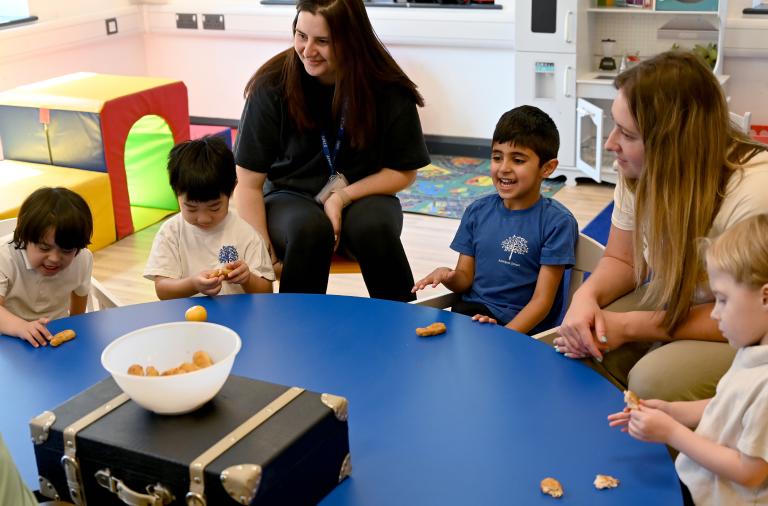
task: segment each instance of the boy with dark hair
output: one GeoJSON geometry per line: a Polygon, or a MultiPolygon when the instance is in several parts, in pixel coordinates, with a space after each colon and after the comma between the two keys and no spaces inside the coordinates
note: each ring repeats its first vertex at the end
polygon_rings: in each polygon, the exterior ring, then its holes
{"type": "Polygon", "coordinates": [[[47,328],[48,322],[53,319],[84,313],[91,284],[93,257],[87,247],[91,239],[93,228],[92,214],[85,200],[75,192],[63,187],[43,187],[34,191],[21,205],[12,240],[0,246],[0,333],[18,337],[36,347],[45,346],[52,337],[47,328]]]}
{"type": "Polygon", "coordinates": [[[415,284],[413,292],[441,283],[454,292],[461,294],[461,300],[452,307],[452,311],[468,315],[482,322],[498,322],[513,330],[532,334],[555,326],[562,308],[564,270],[575,262],[575,246],[578,236],[577,221],[563,204],[540,195],[541,182],[552,174],[558,165],[559,134],[554,123],[546,113],[533,106],[520,106],[503,114],[496,126],[493,136],[491,160],[491,177],[498,193],[479,198],[466,209],[451,247],[460,254],[455,268],[439,267],[415,284]]]}
{"type": "Polygon", "coordinates": [[[234,156],[221,138],[211,136],[178,144],[170,151],[168,166],[170,184],[177,196],[181,212],[164,223],[155,237],[144,274],[146,278],[154,281],[157,295],[161,299],[181,298],[199,294],[210,295],[237,293],[271,293],[274,276],[271,261],[263,240],[255,230],[237,215],[229,212],[229,200],[236,183],[234,156]]]}

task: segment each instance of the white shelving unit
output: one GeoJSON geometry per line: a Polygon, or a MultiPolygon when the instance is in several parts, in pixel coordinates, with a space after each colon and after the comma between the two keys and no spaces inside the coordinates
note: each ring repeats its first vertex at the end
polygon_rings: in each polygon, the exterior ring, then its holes
{"type": "Polygon", "coordinates": [[[566,175],[569,184],[574,184],[575,177],[588,176],[597,181],[616,182],[617,174],[613,167],[615,156],[604,150],[604,143],[614,125],[610,117],[610,104],[617,94],[612,82],[617,73],[598,70],[598,64],[602,55],[601,40],[608,38],[616,40],[614,55],[618,67],[622,55],[639,55],[641,60],[670,49],[675,42],[682,48],[690,49],[694,44],[717,43],[718,57],[713,71],[724,85],[729,77],[722,75],[723,44],[728,7],[727,0],[719,0],[717,11],[657,11],[653,9],[628,7],[596,7],[596,0],[583,0],[579,2],[577,53],[575,97],[576,121],[576,167],[565,166],[554,175],[566,175]]]}

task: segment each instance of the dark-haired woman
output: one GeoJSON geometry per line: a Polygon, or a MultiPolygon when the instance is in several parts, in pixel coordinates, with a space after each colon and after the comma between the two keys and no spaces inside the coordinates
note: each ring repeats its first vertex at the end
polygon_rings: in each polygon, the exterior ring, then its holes
{"type": "Polygon", "coordinates": [[[235,199],[239,214],[263,235],[278,271],[281,267],[280,292],[326,293],[332,253],[340,246],[358,260],[370,297],[406,301],[413,300],[413,276],[399,237],[402,227],[402,209],[395,193],[409,186],[416,178],[416,170],[430,163],[416,107],[424,103],[414,84],[403,72],[375,35],[361,0],[299,0],[293,26],[293,47],[268,60],[251,78],[245,89],[246,104],[242,115],[235,152],[238,177],[235,199]]]}

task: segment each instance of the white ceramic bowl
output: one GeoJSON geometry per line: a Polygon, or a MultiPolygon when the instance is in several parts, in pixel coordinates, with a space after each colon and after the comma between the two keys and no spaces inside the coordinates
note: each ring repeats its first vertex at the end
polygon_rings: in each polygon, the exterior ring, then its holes
{"type": "Polygon", "coordinates": [[[236,355],[241,347],[240,336],[231,329],[214,323],[181,321],[145,327],[119,337],[105,348],[101,356],[101,363],[121,388],[133,401],[147,409],[160,414],[179,414],[191,411],[201,406],[215,396],[228,378],[236,355]],[[193,353],[199,350],[207,352],[213,360],[213,365],[193,372],[169,376],[149,377],[130,375],[126,372],[132,364],[140,364],[145,369],[152,364],[160,372],[179,366],[182,362],[192,362],[193,353]]]}

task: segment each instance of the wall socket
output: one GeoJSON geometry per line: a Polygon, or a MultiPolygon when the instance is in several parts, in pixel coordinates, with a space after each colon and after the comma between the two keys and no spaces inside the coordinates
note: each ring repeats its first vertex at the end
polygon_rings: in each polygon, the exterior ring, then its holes
{"type": "Polygon", "coordinates": [[[224,15],[218,14],[203,14],[203,29],[214,30],[225,30],[225,26],[224,15]]]}
{"type": "Polygon", "coordinates": [[[107,35],[111,35],[119,33],[118,32],[118,26],[117,19],[115,18],[109,18],[105,20],[106,30],[107,35]]]}
{"type": "Polygon", "coordinates": [[[191,13],[176,13],[176,25],[177,29],[198,29],[197,14],[191,13]]]}

